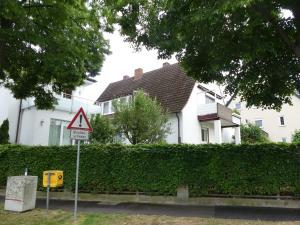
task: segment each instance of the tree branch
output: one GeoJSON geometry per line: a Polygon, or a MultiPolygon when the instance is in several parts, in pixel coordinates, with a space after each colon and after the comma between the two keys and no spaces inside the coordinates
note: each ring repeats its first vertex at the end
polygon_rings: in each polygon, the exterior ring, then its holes
{"type": "Polygon", "coordinates": [[[296,56],[300,59],[300,46],[298,46],[289,38],[287,34],[277,22],[275,17],[268,11],[265,9],[261,7],[255,7],[255,10],[261,15],[262,15],[265,20],[271,23],[274,27],[276,31],[284,42],[285,42],[290,49],[294,52],[296,56]]]}
{"type": "Polygon", "coordinates": [[[238,93],[238,89],[237,88],[231,97],[226,103],[225,106],[228,107],[233,100],[234,100],[238,93]]]}
{"type": "Polygon", "coordinates": [[[53,7],[53,5],[45,4],[24,4],[23,7],[26,8],[46,8],[53,7]]]}

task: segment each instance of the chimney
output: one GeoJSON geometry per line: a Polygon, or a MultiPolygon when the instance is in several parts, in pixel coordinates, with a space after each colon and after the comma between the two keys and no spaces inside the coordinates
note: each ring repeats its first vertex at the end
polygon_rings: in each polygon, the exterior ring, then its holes
{"type": "Polygon", "coordinates": [[[165,67],[171,65],[167,62],[164,62],[162,67],[165,67]]]}
{"type": "Polygon", "coordinates": [[[123,80],[128,79],[130,77],[128,75],[124,75],[123,78],[123,80]]]}
{"type": "Polygon", "coordinates": [[[139,69],[135,69],[134,74],[134,80],[137,80],[141,78],[143,74],[143,69],[141,68],[137,68],[139,69]]]}

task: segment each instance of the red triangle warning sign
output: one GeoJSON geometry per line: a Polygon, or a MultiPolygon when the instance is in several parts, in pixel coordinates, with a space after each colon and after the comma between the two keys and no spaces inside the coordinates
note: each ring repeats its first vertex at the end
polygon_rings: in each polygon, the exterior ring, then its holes
{"type": "Polygon", "coordinates": [[[93,130],[84,111],[82,107],[81,107],[72,120],[67,127],[67,129],[79,130],[83,130],[87,131],[92,132],[93,130]]]}

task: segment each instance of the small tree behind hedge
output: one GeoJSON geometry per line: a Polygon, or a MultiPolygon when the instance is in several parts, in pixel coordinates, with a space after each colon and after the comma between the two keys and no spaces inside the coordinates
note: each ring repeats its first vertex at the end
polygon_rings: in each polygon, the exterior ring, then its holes
{"type": "Polygon", "coordinates": [[[294,134],[292,136],[292,141],[293,143],[297,143],[300,142],[300,128],[299,130],[295,130],[294,134]]]}
{"type": "Polygon", "coordinates": [[[93,129],[93,131],[91,134],[91,142],[94,143],[100,143],[104,144],[111,143],[114,141],[115,133],[116,135],[115,130],[109,118],[102,116],[98,114],[91,119],[91,125],[93,129]]]}
{"type": "Polygon", "coordinates": [[[145,143],[146,144],[163,142],[170,129],[167,123],[168,119],[167,115],[165,111],[157,101],[146,95],[143,91],[139,90],[134,96],[132,101],[128,103],[119,101],[114,101],[115,114],[114,115],[114,123],[117,131],[125,135],[131,144],[145,143]]]}
{"type": "Polygon", "coordinates": [[[7,118],[6,121],[5,119],[0,127],[0,144],[9,144],[9,121],[7,118]]]}
{"type": "Polygon", "coordinates": [[[267,135],[261,128],[254,124],[248,123],[249,124],[245,124],[241,125],[241,140],[243,144],[246,143],[262,143],[269,142],[267,135]]]}

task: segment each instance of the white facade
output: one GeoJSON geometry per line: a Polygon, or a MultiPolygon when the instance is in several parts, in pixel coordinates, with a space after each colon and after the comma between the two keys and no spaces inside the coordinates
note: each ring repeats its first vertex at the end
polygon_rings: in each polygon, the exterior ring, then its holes
{"type": "MultiPolygon", "coordinates": [[[[239,127],[241,118],[233,116],[231,111],[229,108],[230,118],[227,120],[221,118],[217,119],[210,119],[206,121],[199,121],[198,115],[211,115],[218,114],[219,106],[224,104],[222,98],[216,96],[221,96],[220,89],[215,84],[209,84],[205,86],[205,92],[199,87],[200,83],[196,83],[184,108],[179,113],[170,113],[168,123],[170,127],[170,134],[167,135],[166,142],[172,144],[180,143],[193,144],[218,143],[218,144],[225,143],[240,143],[240,131],[239,127]],[[212,91],[215,95],[211,95],[212,91]]],[[[112,100],[101,102],[102,110],[101,115],[110,115],[114,113],[112,105],[112,100]]],[[[130,101],[130,96],[125,96],[126,101],[130,101]]],[[[128,139],[123,142],[129,144],[128,139]]]]}
{"type": "Polygon", "coordinates": [[[34,103],[34,98],[30,98],[22,101],[20,111],[20,100],[16,100],[8,89],[4,88],[0,88],[0,123],[7,118],[9,119],[9,126],[10,142],[15,143],[29,145],[58,145],[71,144],[70,132],[65,128],[74,116],[81,106],[88,115],[95,114],[102,112],[100,106],[94,104],[93,100],[86,99],[82,95],[83,89],[93,83],[86,80],[84,84],[73,91],[71,95],[66,94],[56,95],[58,102],[55,106],[54,110],[37,110],[34,103]],[[19,115],[20,115],[19,126],[19,130],[17,133],[17,127],[19,115]]]}
{"type": "Polygon", "coordinates": [[[254,107],[247,108],[245,102],[240,102],[239,98],[235,100],[231,103],[230,107],[236,109],[240,112],[242,123],[255,123],[261,127],[265,132],[267,132],[270,140],[276,142],[291,142],[293,133],[300,128],[300,97],[293,95],[292,98],[292,105],[286,104],[283,105],[280,111],[265,109],[258,108],[254,107]]]}
{"type": "Polygon", "coordinates": [[[18,114],[19,116],[20,101],[15,99],[12,94],[9,90],[3,87],[0,87],[0,125],[2,124],[4,120],[8,119],[9,121],[9,131],[10,141],[11,143],[15,143],[16,137],[17,128],[18,114]]]}
{"type": "MultiPolygon", "coordinates": [[[[198,116],[201,115],[208,115],[217,113],[217,103],[224,105],[223,104],[223,100],[211,95],[207,92],[202,90],[198,87],[199,83],[196,83],[186,104],[182,110],[181,115],[181,122],[182,132],[181,130],[182,143],[193,144],[218,143],[231,143],[234,141],[232,138],[236,129],[231,127],[226,128],[222,128],[224,122],[220,119],[216,120],[211,120],[200,122],[198,116]],[[213,98],[215,102],[211,103],[207,103],[207,98],[213,98]],[[207,138],[203,139],[203,132],[208,132],[207,138]]],[[[215,84],[209,84],[204,86],[209,90],[221,96],[220,90],[215,84]]],[[[238,120],[236,124],[241,124],[238,120]]],[[[239,142],[239,140],[236,141],[239,142]]]]}

